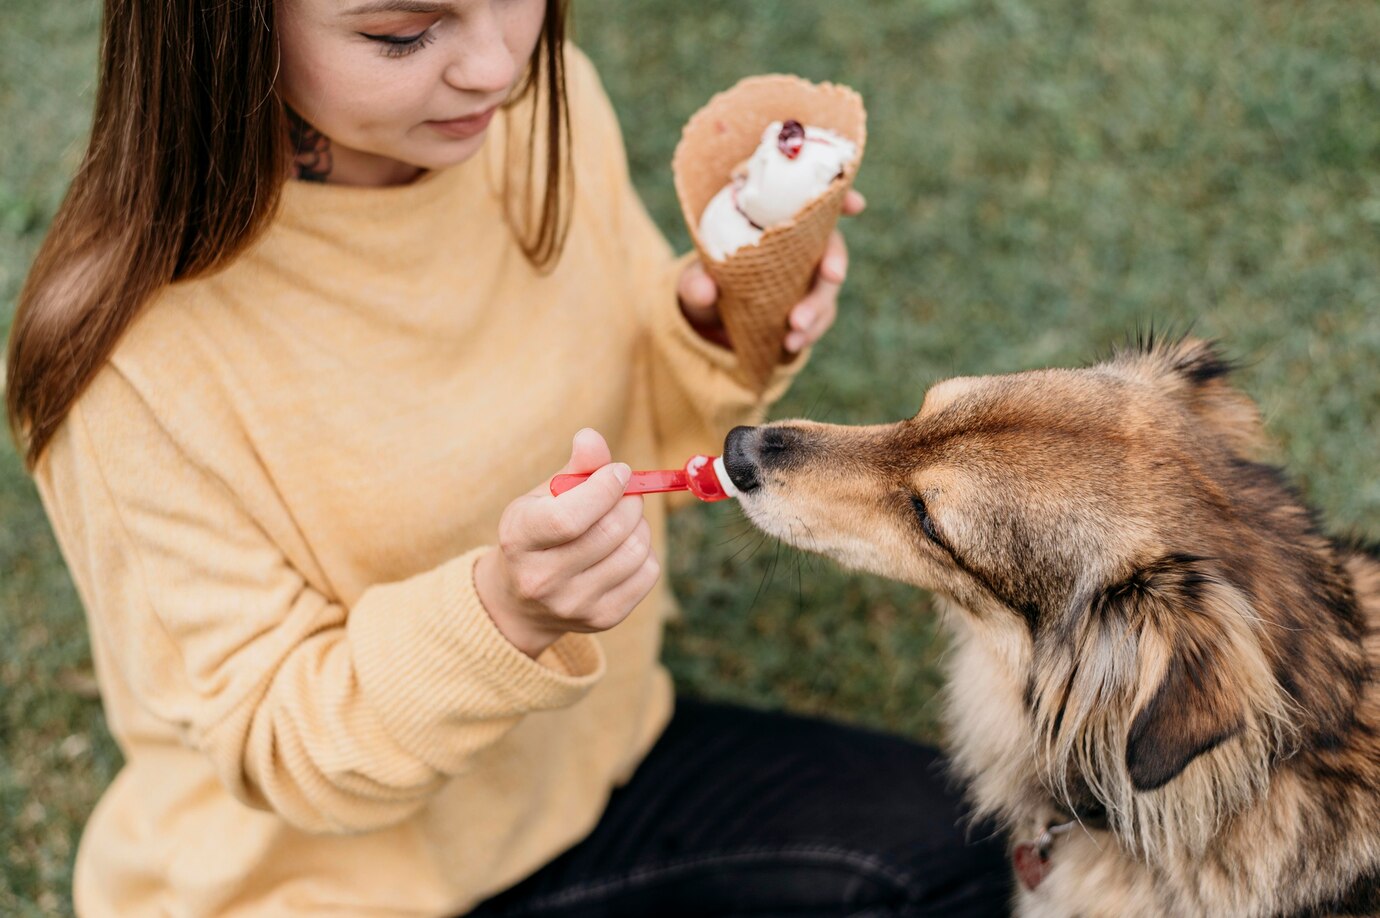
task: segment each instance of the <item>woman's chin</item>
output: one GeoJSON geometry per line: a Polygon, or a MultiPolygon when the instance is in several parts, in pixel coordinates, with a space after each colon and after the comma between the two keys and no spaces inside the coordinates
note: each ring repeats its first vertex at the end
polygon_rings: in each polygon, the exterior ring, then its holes
{"type": "Polygon", "coordinates": [[[334,150],[334,161],[330,180],[341,184],[379,186],[406,184],[425,172],[442,170],[459,164],[471,158],[482,149],[485,134],[460,140],[439,137],[433,140],[409,143],[404,147],[385,152],[381,150],[368,152],[339,146],[334,150]]]}

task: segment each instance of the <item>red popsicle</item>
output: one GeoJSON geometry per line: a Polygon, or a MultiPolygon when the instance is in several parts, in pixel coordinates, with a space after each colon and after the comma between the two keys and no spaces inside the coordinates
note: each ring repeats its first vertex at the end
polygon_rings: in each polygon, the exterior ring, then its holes
{"type": "MultiPolygon", "coordinates": [[[[683,470],[661,470],[633,471],[624,494],[643,494],[689,490],[702,501],[716,501],[738,496],[738,492],[728,475],[720,457],[697,455],[688,460],[683,470]]],[[[558,496],[589,478],[592,473],[559,474],[551,480],[551,494],[558,496]]]]}

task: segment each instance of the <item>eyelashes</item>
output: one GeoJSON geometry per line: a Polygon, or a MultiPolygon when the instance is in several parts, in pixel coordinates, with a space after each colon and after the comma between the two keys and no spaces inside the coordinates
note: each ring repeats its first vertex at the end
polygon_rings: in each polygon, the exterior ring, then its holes
{"type": "Polygon", "coordinates": [[[934,523],[922,498],[918,495],[911,495],[911,502],[912,507],[920,523],[921,529],[930,541],[943,548],[947,548],[939,536],[934,523]]]}
{"type": "Polygon", "coordinates": [[[403,57],[419,51],[434,41],[435,37],[432,27],[410,36],[388,35],[378,35],[366,33],[359,33],[362,37],[381,44],[381,53],[386,57],[403,57]]]}

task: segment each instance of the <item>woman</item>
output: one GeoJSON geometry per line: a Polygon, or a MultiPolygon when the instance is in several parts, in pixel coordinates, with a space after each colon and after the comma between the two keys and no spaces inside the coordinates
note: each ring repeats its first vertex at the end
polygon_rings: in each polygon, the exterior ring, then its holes
{"type": "MultiPolygon", "coordinates": [[[[101,79],[89,151],[27,281],[9,345],[9,414],[87,611],[105,710],[127,762],[89,820],[76,863],[74,899],[81,915],[240,915],[667,914],[802,909],[842,914],[885,906],[900,914],[1001,901],[992,846],[963,847],[953,802],[936,788],[930,753],[899,740],[787,717],[684,703],[672,721],[671,684],[656,658],[669,596],[659,577],[663,504],[621,494],[629,465],[669,465],[717,447],[729,426],[756,418],[799,367],[782,368],[762,394],[735,382],[709,278],[689,259],[675,260],[631,189],[616,120],[588,60],[564,47],[560,0],[248,0],[242,3],[136,4],[108,2],[101,79]],[[559,500],[544,490],[578,427],[564,470],[596,473],[559,500]]],[[[801,351],[831,325],[846,254],[836,238],[783,343],[801,351]]]]}

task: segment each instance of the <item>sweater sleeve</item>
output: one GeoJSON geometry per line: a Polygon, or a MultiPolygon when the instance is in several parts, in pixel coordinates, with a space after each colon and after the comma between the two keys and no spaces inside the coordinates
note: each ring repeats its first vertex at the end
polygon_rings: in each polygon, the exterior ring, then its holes
{"type": "Polygon", "coordinates": [[[760,392],[735,377],[737,359],[733,352],[703,339],[688,323],[678,304],[676,289],[681,272],[697,257],[693,251],[678,258],[650,216],[632,184],[622,136],[615,113],[591,63],[581,55],[572,60],[572,85],[583,94],[581,118],[574,129],[587,128],[598,135],[598,146],[608,174],[604,177],[614,209],[614,232],[621,241],[631,280],[630,292],[650,349],[649,370],[654,416],[662,462],[674,467],[694,453],[719,450],[725,435],[734,425],[760,423],[768,406],[782,396],[808,359],[808,353],[777,369],[760,392]]]}
{"type": "Polygon", "coordinates": [[[475,593],[471,571],[481,547],[399,582],[373,585],[347,608],[307,582],[223,480],[188,457],[129,383],[109,368],[79,400],[39,467],[39,488],[105,658],[144,711],[173,728],[184,743],[205,754],[228,789],[248,805],[269,809],[305,832],[349,832],[381,827],[401,820],[420,808],[433,791],[516,725],[526,713],[572,705],[601,677],[605,663],[598,643],[586,635],[566,635],[534,662],[511,645],[494,626],[475,593]]]}

